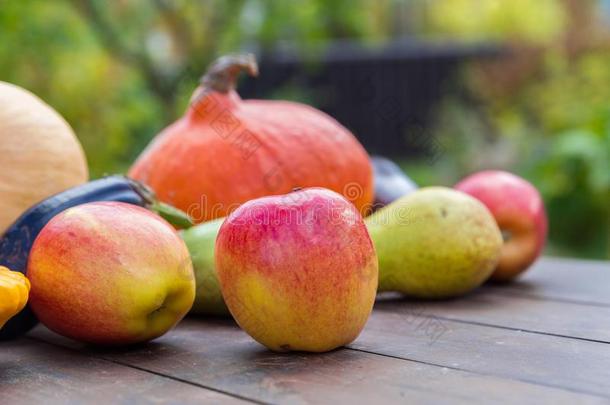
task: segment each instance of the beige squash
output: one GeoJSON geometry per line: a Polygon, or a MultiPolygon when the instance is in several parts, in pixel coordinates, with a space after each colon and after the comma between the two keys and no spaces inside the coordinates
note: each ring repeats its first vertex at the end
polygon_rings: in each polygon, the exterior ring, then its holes
{"type": "Polygon", "coordinates": [[[47,197],[87,181],[88,177],[87,163],[82,147],[68,123],[54,110],[35,95],[17,86],[0,81],[0,162],[0,235],[28,208],[47,197]]]}

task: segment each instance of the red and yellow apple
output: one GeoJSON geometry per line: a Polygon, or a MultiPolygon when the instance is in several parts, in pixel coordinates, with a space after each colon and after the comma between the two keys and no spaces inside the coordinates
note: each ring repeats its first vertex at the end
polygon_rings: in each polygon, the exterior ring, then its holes
{"type": "Polygon", "coordinates": [[[469,176],[458,183],[455,188],[471,195],[481,201],[490,210],[503,234],[504,240],[500,260],[490,280],[503,282],[512,280],[527,269],[536,259],[540,254],[545,244],[547,232],[547,218],[542,198],[536,188],[526,180],[508,172],[502,171],[482,171],[469,176]]]}
{"type": "Polygon", "coordinates": [[[362,330],[371,312],[375,297],[378,279],[378,265],[375,250],[361,216],[356,208],[342,196],[330,190],[319,188],[309,188],[278,196],[263,197],[243,204],[227,218],[221,227],[216,241],[215,254],[216,266],[223,296],[231,313],[239,325],[257,341],[274,351],[301,351],[324,352],[352,342],[362,330]]]}
{"type": "Polygon", "coordinates": [[[27,273],[32,285],[30,305],[41,322],[57,333],[83,342],[107,345],[124,345],[148,341],[164,334],[183,318],[192,306],[195,294],[195,281],[191,262],[187,248],[171,225],[158,216],[142,208],[120,202],[100,202],[85,204],[71,208],[54,217],[42,230],[34,242],[29,259],[27,273]]]}

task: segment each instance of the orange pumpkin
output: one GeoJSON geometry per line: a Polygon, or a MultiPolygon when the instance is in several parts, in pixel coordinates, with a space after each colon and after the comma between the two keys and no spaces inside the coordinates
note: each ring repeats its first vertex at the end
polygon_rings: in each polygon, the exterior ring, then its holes
{"type": "Polygon", "coordinates": [[[265,195],[286,193],[295,188],[316,186],[328,188],[344,195],[364,214],[370,206],[373,196],[372,168],[367,153],[350,131],[326,114],[307,105],[285,101],[257,100],[241,100],[235,89],[236,78],[243,69],[252,75],[257,75],[257,66],[253,55],[234,55],[220,58],[209,69],[195,92],[185,115],[158,135],[137,160],[129,172],[130,176],[147,184],[154,189],[160,199],[187,212],[198,222],[225,216],[242,203],[265,195]]]}

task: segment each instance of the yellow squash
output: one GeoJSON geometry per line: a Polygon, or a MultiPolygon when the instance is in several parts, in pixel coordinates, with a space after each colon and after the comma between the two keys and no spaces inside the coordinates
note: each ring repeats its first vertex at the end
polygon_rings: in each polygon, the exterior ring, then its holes
{"type": "Polygon", "coordinates": [[[5,267],[0,266],[0,329],[12,317],[21,311],[27,303],[30,289],[30,281],[21,273],[12,271],[5,267]]]}
{"type": "Polygon", "coordinates": [[[0,170],[0,235],[4,232],[21,214],[33,205],[50,196],[86,182],[88,178],[87,162],[82,148],[71,127],[59,114],[35,95],[17,86],[0,81],[0,155],[2,159],[2,170],[0,170]]]}

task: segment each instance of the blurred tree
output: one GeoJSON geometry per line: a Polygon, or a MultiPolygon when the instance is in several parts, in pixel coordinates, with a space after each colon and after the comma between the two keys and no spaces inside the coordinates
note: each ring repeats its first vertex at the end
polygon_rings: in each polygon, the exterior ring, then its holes
{"type": "MultiPolygon", "coordinates": [[[[543,193],[551,219],[550,238],[554,252],[598,258],[610,258],[610,86],[610,59],[608,52],[610,38],[606,28],[599,23],[596,1],[559,0],[531,3],[531,13],[537,16],[536,8],[553,5],[562,7],[562,11],[549,9],[538,18],[548,28],[553,15],[564,14],[563,28],[556,26],[545,35],[534,35],[528,40],[529,33],[539,32],[540,28],[531,29],[522,24],[537,25],[536,19],[524,19],[518,24],[499,27],[488,26],[483,22],[466,20],[463,36],[470,38],[503,38],[510,46],[510,56],[470,66],[463,78],[463,96],[448,98],[441,109],[435,136],[442,138],[446,150],[450,151],[435,169],[437,176],[436,181],[454,183],[461,174],[492,167],[516,171],[532,181],[543,193]]],[[[445,29],[455,33],[460,32],[459,17],[442,16],[456,19],[453,24],[446,24],[445,29]]],[[[447,4],[481,4],[475,0],[438,0],[447,4]]],[[[527,5],[522,2],[489,2],[515,8],[520,3],[524,13],[527,5]]],[[[461,10],[465,17],[468,6],[461,10]]],[[[510,12],[501,18],[509,18],[510,12]]]]}
{"type": "Polygon", "coordinates": [[[52,2],[24,1],[5,2],[0,9],[0,79],[20,85],[36,93],[62,113],[75,129],[87,153],[93,176],[125,170],[144,146],[158,131],[181,115],[198,80],[209,62],[223,53],[241,51],[260,51],[274,46],[283,41],[307,48],[333,38],[379,39],[383,34],[377,18],[381,9],[374,3],[363,0],[348,1],[296,0],[289,2],[268,0],[159,0],[145,1],[59,0],[52,2]]]}
{"type": "Polygon", "coordinates": [[[103,173],[120,170],[147,138],[161,126],[162,110],[137,72],[109,57],[89,28],[69,3],[60,1],[52,2],[21,1],[17,2],[5,2],[0,9],[0,79],[20,85],[34,92],[58,110],[75,129],[87,152],[92,173],[97,176],[103,173]]]}
{"type": "Polygon", "coordinates": [[[443,35],[449,35],[467,40],[493,39],[514,42],[526,42],[530,44],[546,44],[558,38],[563,32],[565,26],[566,14],[561,0],[512,0],[508,1],[494,0],[438,0],[431,2],[425,2],[428,6],[425,15],[428,23],[423,27],[428,34],[436,36],[443,35]]]}

